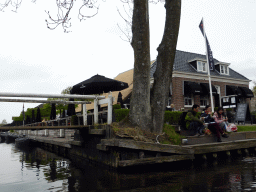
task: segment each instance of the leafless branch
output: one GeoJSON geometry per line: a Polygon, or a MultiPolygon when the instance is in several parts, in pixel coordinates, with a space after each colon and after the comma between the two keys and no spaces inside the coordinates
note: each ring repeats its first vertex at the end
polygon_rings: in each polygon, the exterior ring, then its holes
{"type": "Polygon", "coordinates": [[[10,5],[10,6],[14,7],[14,10],[11,11],[16,12],[17,12],[17,9],[21,6],[22,0],[6,0],[5,3],[1,4],[3,3],[0,3],[0,11],[4,12],[4,9],[10,5]]]}
{"type": "Polygon", "coordinates": [[[83,0],[83,5],[80,7],[78,17],[80,21],[93,17],[98,14],[99,7],[96,6],[96,4],[97,0],[83,0]],[[85,15],[81,13],[81,12],[83,8],[92,9],[96,9],[95,13],[90,15],[85,15]]]}
{"type": "Polygon", "coordinates": [[[57,28],[60,25],[62,25],[62,28],[65,30],[63,31],[67,33],[70,31],[66,30],[71,27],[71,23],[70,22],[71,18],[69,18],[69,14],[73,6],[74,2],[74,0],[56,0],[56,2],[58,9],[57,18],[55,19],[53,19],[50,15],[49,11],[44,11],[48,14],[49,20],[45,20],[47,24],[47,27],[52,30],[57,28]]]}
{"type": "Polygon", "coordinates": [[[127,3],[125,4],[128,5],[128,10],[123,4],[123,7],[126,17],[123,16],[118,8],[117,9],[118,12],[120,16],[124,21],[125,23],[125,27],[122,29],[118,23],[117,25],[121,32],[125,35],[126,39],[126,40],[121,37],[123,36],[120,36],[121,39],[128,42],[131,42],[132,37],[132,33],[131,29],[132,25],[132,13],[133,9],[130,5],[130,3],[133,3],[133,0],[119,0],[123,3],[127,3]]]}

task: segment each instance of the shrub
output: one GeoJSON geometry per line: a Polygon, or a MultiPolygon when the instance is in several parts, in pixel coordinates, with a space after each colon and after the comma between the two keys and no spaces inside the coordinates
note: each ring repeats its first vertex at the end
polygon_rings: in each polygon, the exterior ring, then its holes
{"type": "Polygon", "coordinates": [[[119,122],[127,116],[128,116],[129,112],[129,109],[115,109],[114,112],[116,118],[116,122],[119,122]]]}
{"type": "Polygon", "coordinates": [[[71,124],[74,125],[78,125],[78,117],[75,115],[74,114],[71,118],[71,124]]]}
{"type": "Polygon", "coordinates": [[[162,144],[171,144],[180,145],[181,143],[181,138],[184,138],[184,136],[182,136],[179,134],[175,132],[175,128],[174,127],[170,125],[164,124],[163,131],[164,132],[165,132],[168,138],[168,141],[163,141],[162,144]]]}
{"type": "Polygon", "coordinates": [[[121,109],[121,105],[120,104],[116,104],[114,105],[113,106],[113,110],[120,109],[121,109]]]}
{"type": "Polygon", "coordinates": [[[165,111],[164,120],[165,124],[167,122],[170,124],[179,124],[181,114],[183,113],[179,111],[165,111]]]}

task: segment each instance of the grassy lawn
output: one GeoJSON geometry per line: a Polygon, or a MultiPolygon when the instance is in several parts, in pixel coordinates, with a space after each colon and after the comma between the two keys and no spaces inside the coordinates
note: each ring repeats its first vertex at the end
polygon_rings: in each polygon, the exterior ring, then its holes
{"type": "Polygon", "coordinates": [[[238,131],[239,132],[252,131],[256,131],[256,125],[237,125],[238,131]]]}

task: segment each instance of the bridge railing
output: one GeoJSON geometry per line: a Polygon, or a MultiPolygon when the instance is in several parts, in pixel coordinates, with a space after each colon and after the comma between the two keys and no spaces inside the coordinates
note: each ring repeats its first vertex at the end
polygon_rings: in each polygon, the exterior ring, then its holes
{"type": "MultiPolygon", "coordinates": [[[[81,99],[94,99],[94,123],[98,123],[98,113],[99,115],[98,109],[98,105],[107,104],[108,104],[108,114],[107,123],[110,124],[112,123],[112,107],[114,99],[111,93],[109,95],[105,100],[105,96],[93,95],[84,95],[64,94],[44,94],[24,93],[12,93],[2,92],[1,94],[0,92],[0,97],[19,97],[40,98],[74,98],[81,99]]],[[[0,98],[0,102],[14,102],[41,103],[52,103],[73,104],[82,104],[83,106],[83,124],[87,126],[87,115],[86,104],[90,102],[86,101],[71,101],[51,100],[52,101],[45,100],[41,100],[21,99],[12,99],[0,98]]]]}

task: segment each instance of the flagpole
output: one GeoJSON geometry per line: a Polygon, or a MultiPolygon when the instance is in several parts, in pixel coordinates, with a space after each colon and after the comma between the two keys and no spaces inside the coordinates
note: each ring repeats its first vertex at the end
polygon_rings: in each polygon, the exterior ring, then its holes
{"type": "Polygon", "coordinates": [[[207,41],[205,31],[205,27],[203,18],[202,19],[203,27],[204,39],[205,37],[206,52],[207,63],[208,75],[209,82],[210,96],[211,102],[212,112],[214,112],[213,100],[212,93],[212,88],[211,81],[210,72],[209,61],[207,47],[207,41]]]}

